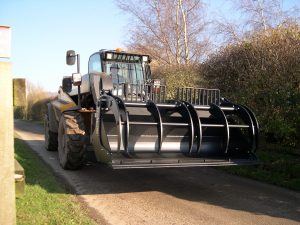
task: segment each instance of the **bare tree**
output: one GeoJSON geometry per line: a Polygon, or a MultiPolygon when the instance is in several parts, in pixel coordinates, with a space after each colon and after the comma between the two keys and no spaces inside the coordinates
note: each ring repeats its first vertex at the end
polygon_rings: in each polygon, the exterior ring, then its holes
{"type": "Polygon", "coordinates": [[[132,50],[139,51],[150,54],[159,64],[189,64],[199,60],[206,53],[206,49],[208,45],[208,40],[204,34],[206,23],[204,19],[204,7],[201,0],[130,0],[126,1],[116,0],[120,9],[131,16],[132,21],[129,27],[130,40],[128,42],[128,47],[132,50]]]}
{"type": "Polygon", "coordinates": [[[241,0],[239,1],[235,1],[237,5],[237,6],[241,11],[244,16],[245,16],[246,20],[245,22],[253,29],[256,30],[262,30],[266,31],[267,29],[272,27],[277,24],[282,22],[284,13],[281,5],[281,1],[279,0],[241,0]]]}
{"type": "Polygon", "coordinates": [[[222,34],[223,38],[226,42],[234,42],[239,41],[248,36],[246,35],[258,31],[266,31],[269,29],[288,23],[293,22],[298,20],[297,15],[296,17],[297,8],[295,7],[285,10],[283,8],[283,0],[229,0],[234,4],[234,8],[236,12],[240,14],[239,22],[230,21],[221,16],[219,20],[216,23],[216,29],[218,34],[222,34]]]}
{"type": "Polygon", "coordinates": [[[215,40],[221,44],[226,43],[235,43],[240,41],[243,35],[242,34],[242,30],[239,25],[235,22],[224,17],[220,16],[220,19],[214,21],[215,29],[215,34],[216,32],[217,36],[221,36],[220,40],[215,40]]]}

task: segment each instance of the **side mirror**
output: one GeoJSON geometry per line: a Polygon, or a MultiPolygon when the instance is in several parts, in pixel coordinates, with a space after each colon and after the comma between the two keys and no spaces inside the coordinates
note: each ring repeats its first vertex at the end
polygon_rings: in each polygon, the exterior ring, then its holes
{"type": "Polygon", "coordinates": [[[66,61],[67,65],[74,65],[76,60],[76,54],[74,50],[68,50],[66,54],[66,61]]]}
{"type": "Polygon", "coordinates": [[[69,76],[67,76],[63,78],[62,83],[62,88],[65,93],[68,93],[72,91],[72,78],[69,76]]]}
{"type": "Polygon", "coordinates": [[[73,73],[72,76],[72,82],[74,86],[80,86],[82,81],[82,78],[80,73],[73,73]]]}

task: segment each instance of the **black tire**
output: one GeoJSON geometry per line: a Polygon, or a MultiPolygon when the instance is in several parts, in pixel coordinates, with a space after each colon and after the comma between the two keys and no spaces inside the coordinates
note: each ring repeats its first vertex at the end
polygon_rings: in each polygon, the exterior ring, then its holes
{"type": "Polygon", "coordinates": [[[85,129],[84,122],[79,112],[72,111],[63,113],[60,119],[58,131],[58,155],[60,163],[63,169],[75,170],[81,168],[84,162],[86,146],[85,143],[85,129]]]}
{"type": "Polygon", "coordinates": [[[45,142],[45,146],[46,150],[51,151],[57,151],[58,147],[58,134],[51,131],[50,132],[49,125],[49,120],[48,115],[45,115],[44,122],[44,130],[45,142]]]}

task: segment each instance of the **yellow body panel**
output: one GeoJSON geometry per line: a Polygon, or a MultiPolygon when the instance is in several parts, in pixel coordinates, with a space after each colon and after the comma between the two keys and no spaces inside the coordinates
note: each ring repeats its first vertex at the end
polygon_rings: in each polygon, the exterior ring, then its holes
{"type": "Polygon", "coordinates": [[[72,101],[73,102],[69,102],[63,101],[58,99],[58,100],[52,102],[52,105],[61,112],[63,112],[71,108],[76,107],[76,104],[72,101]]]}
{"type": "Polygon", "coordinates": [[[64,92],[63,92],[62,88],[60,88],[58,98],[57,100],[51,101],[51,105],[53,106],[55,116],[57,121],[61,120],[60,119],[61,114],[65,111],[74,108],[76,108],[77,105],[69,95],[64,92]]]}

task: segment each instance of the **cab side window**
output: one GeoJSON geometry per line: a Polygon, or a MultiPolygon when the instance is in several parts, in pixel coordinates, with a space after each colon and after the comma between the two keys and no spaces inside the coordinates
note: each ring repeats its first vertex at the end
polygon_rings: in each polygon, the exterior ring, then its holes
{"type": "Polygon", "coordinates": [[[89,60],[88,71],[90,73],[98,73],[102,72],[101,67],[100,56],[99,54],[95,54],[91,56],[89,60]]]}

